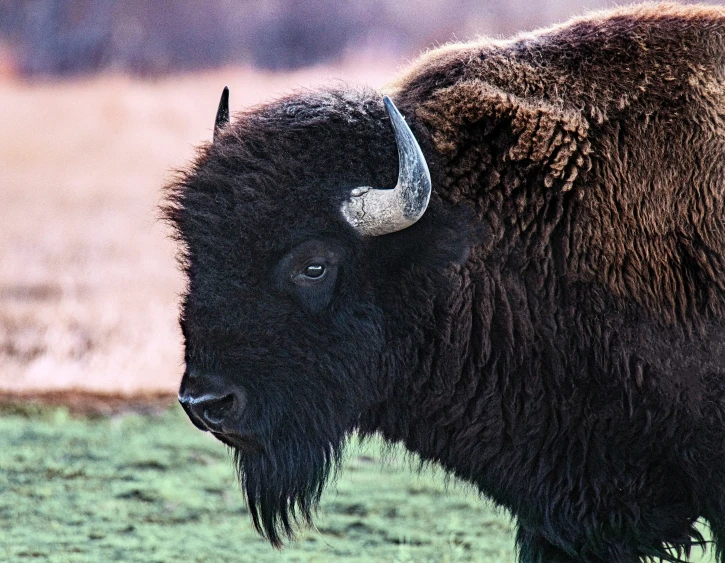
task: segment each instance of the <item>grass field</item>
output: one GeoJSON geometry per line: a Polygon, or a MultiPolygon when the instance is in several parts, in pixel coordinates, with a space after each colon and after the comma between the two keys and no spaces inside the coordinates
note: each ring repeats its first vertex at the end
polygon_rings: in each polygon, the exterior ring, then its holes
{"type": "MultiPolygon", "coordinates": [[[[0,425],[0,561],[37,561],[93,563],[109,561],[168,562],[174,561],[215,562],[299,561],[304,562],[453,562],[512,563],[514,559],[513,527],[506,513],[494,509],[466,485],[446,480],[441,471],[416,472],[416,465],[398,450],[384,453],[378,442],[350,445],[343,472],[325,492],[316,528],[303,532],[298,541],[279,553],[258,537],[253,530],[235,478],[229,454],[223,445],[193,428],[178,406],[154,416],[129,414],[112,417],[72,417],[66,409],[26,406],[3,407],[0,425]]],[[[692,562],[714,561],[696,552],[692,562]]]]}
{"type": "Polygon", "coordinates": [[[46,560],[56,562],[142,561],[246,562],[267,561],[338,561],[355,562],[390,561],[433,562],[454,561],[513,562],[512,525],[505,513],[494,512],[463,484],[446,484],[441,472],[410,472],[411,463],[394,451],[381,460],[379,443],[351,446],[343,473],[325,494],[316,529],[305,531],[298,542],[278,553],[254,533],[225,446],[194,429],[178,407],[157,416],[126,415],[110,418],[74,418],[64,409],[18,407],[5,410],[0,422],[0,481],[5,480],[0,500],[0,561],[46,560]]]}

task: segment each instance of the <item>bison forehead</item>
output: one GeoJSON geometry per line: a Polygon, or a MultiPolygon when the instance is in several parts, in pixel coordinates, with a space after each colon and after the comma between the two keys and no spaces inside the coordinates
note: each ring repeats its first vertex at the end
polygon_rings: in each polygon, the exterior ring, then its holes
{"type": "Polygon", "coordinates": [[[274,195],[293,193],[312,184],[322,199],[336,194],[340,182],[358,186],[362,182],[393,187],[396,178],[397,146],[378,93],[353,90],[336,92],[316,92],[284,99],[239,115],[215,144],[207,146],[205,163],[214,163],[224,169],[226,173],[243,173],[266,176],[270,181],[278,183],[274,195]]]}
{"type": "Polygon", "coordinates": [[[394,137],[377,93],[365,89],[335,92],[313,92],[281,100],[236,116],[233,122],[220,133],[215,143],[204,146],[192,168],[169,187],[167,214],[182,241],[188,246],[189,257],[214,256],[226,261],[233,259],[238,264],[268,256],[310,236],[344,236],[349,230],[339,210],[341,202],[358,186],[393,187],[397,176],[397,151],[394,137]]]}

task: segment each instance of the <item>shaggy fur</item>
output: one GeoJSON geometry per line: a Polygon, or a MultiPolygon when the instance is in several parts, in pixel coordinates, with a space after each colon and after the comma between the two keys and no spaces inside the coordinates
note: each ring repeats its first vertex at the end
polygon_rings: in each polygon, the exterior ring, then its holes
{"type": "Polygon", "coordinates": [[[355,186],[391,187],[398,175],[395,142],[378,93],[366,90],[320,91],[289,97],[237,116],[170,189],[165,213],[177,229],[189,285],[182,309],[187,368],[244,393],[247,407],[229,419],[235,431],[222,439],[233,446],[255,525],[276,545],[293,532],[295,521],[308,521],[349,433],[379,433],[470,482],[517,517],[521,563],[630,563],[659,558],[675,562],[702,540],[692,525],[700,516],[709,521],[722,563],[725,546],[725,15],[715,8],[667,5],[622,8],[507,41],[451,45],[422,56],[389,92],[419,138],[433,175],[434,195],[422,220],[404,231],[380,237],[361,237],[343,221],[339,206],[355,186]],[[331,255],[327,279],[311,288],[289,282],[301,265],[331,255]]]}

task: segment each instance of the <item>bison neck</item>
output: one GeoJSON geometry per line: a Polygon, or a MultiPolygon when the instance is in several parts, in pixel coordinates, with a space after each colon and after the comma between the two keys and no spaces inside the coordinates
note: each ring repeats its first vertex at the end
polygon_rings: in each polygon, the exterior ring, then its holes
{"type": "Polygon", "coordinates": [[[477,485],[497,502],[514,509],[526,495],[522,488],[521,475],[514,475],[506,468],[517,467],[536,473],[536,455],[546,438],[546,425],[556,423],[550,420],[552,401],[562,401],[561,389],[557,398],[548,395],[546,378],[559,373],[557,342],[563,335],[564,321],[558,327],[556,299],[557,294],[553,252],[547,252],[549,258],[521,271],[508,267],[494,267],[474,252],[467,266],[455,272],[452,290],[431,307],[429,330],[411,351],[409,341],[398,344],[396,356],[407,349],[409,358],[416,357],[414,366],[391,392],[388,399],[361,417],[362,433],[379,432],[391,442],[401,442],[424,459],[439,463],[460,477],[477,485]],[[544,326],[538,319],[546,319],[544,326]]]}

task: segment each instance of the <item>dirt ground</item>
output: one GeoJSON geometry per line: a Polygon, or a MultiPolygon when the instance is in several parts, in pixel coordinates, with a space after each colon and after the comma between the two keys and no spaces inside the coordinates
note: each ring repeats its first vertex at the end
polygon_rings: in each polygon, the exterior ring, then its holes
{"type": "Polygon", "coordinates": [[[81,411],[100,405],[101,410],[114,409],[108,396],[134,397],[137,403],[173,400],[183,366],[179,332],[176,325],[177,297],[183,286],[173,258],[174,248],[157,213],[161,186],[194,155],[194,147],[210,139],[215,111],[223,85],[230,86],[232,112],[294,90],[323,84],[360,83],[380,87],[395,74],[397,62],[365,63],[336,68],[324,67],[286,74],[263,73],[238,68],[145,81],[122,76],[105,76],[62,82],[27,82],[0,75],[0,102],[3,118],[0,128],[0,399],[16,396],[80,405],[81,411]]]}

